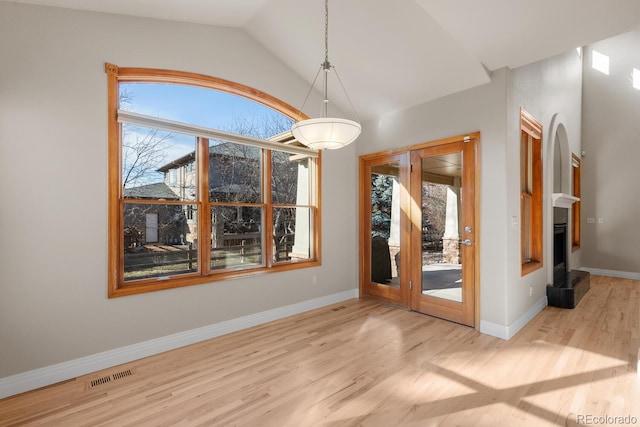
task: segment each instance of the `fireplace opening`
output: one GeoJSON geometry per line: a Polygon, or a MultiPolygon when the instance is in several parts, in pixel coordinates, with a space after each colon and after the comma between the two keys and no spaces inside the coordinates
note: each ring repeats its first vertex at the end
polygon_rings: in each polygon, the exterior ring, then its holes
{"type": "Polygon", "coordinates": [[[567,256],[566,252],[567,242],[567,223],[562,223],[560,224],[554,224],[554,233],[553,256],[554,268],[553,272],[554,276],[554,281],[558,278],[566,273],[567,269],[567,256]]]}

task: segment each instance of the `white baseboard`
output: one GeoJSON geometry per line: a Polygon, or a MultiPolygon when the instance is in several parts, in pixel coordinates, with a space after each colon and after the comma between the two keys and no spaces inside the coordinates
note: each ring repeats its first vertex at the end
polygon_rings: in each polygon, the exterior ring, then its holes
{"type": "Polygon", "coordinates": [[[506,326],[486,321],[481,321],[480,328],[480,332],[489,335],[500,338],[505,340],[509,340],[547,306],[547,297],[545,296],[534,305],[515,321],[510,325],[506,326]]]}
{"type": "Polygon", "coordinates": [[[276,320],[358,297],[358,288],[262,312],[158,338],[88,356],[6,377],[0,379],[0,399],[91,373],[192,344],[276,320]]]}
{"type": "Polygon", "coordinates": [[[583,267],[578,269],[581,270],[586,271],[591,274],[596,275],[607,276],[611,277],[627,279],[640,280],[640,273],[632,272],[619,271],[615,270],[610,270],[594,268],[583,267]]]}

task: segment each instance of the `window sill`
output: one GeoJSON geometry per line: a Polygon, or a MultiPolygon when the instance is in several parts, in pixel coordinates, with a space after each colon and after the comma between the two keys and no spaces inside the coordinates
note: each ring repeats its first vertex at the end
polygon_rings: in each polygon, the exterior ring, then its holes
{"type": "Polygon", "coordinates": [[[530,261],[532,262],[528,262],[521,265],[521,276],[524,276],[532,272],[541,268],[542,268],[543,264],[542,262],[536,261],[530,261]]]}
{"type": "Polygon", "coordinates": [[[145,293],[202,284],[253,276],[298,269],[320,266],[321,262],[317,260],[310,260],[293,263],[287,263],[277,264],[269,268],[261,268],[214,273],[207,276],[193,275],[181,277],[177,277],[163,280],[151,279],[146,279],[138,281],[131,281],[109,289],[108,297],[112,298],[145,293]]]}

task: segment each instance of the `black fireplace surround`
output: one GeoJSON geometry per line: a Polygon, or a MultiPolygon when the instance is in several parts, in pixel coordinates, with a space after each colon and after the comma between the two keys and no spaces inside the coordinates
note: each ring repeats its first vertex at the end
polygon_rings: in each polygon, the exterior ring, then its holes
{"type": "Polygon", "coordinates": [[[566,253],[567,231],[567,223],[561,224],[554,224],[553,252],[554,280],[558,274],[562,274],[566,272],[566,253]]]}
{"type": "Polygon", "coordinates": [[[590,288],[590,277],[588,272],[577,270],[567,271],[567,223],[554,224],[553,249],[553,284],[547,285],[547,293],[548,305],[556,307],[573,309],[575,307],[590,288]]]}

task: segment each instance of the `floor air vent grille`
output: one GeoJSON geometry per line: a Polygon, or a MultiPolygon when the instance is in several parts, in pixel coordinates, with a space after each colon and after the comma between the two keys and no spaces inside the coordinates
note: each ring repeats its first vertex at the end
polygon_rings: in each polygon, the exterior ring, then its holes
{"type": "Polygon", "coordinates": [[[89,388],[93,388],[99,386],[110,383],[110,382],[122,379],[130,376],[134,374],[134,372],[131,368],[123,371],[115,373],[111,375],[107,375],[90,381],[89,388]]]}
{"type": "Polygon", "coordinates": [[[101,385],[111,382],[111,376],[106,376],[91,381],[90,386],[92,388],[101,385]]]}
{"type": "Polygon", "coordinates": [[[133,372],[129,369],[126,370],[112,375],[113,379],[116,380],[133,375],[133,372]]]}

